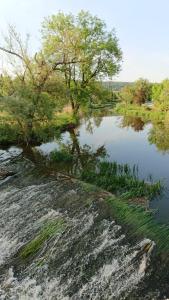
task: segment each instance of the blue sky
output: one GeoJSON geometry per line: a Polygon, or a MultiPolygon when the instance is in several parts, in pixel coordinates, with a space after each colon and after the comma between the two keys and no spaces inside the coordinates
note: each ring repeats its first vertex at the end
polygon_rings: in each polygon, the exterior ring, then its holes
{"type": "MultiPolygon", "coordinates": [[[[31,47],[36,50],[40,42],[40,27],[44,17],[56,13],[60,10],[67,13],[71,12],[76,14],[81,9],[87,10],[105,20],[109,29],[115,28],[123,54],[122,70],[115,80],[132,81],[142,77],[147,78],[151,81],[160,81],[169,76],[169,0],[0,0],[0,31],[6,31],[8,23],[16,25],[17,30],[23,34],[30,33],[32,38],[31,47]]],[[[0,45],[2,40],[0,36],[0,45]]]]}

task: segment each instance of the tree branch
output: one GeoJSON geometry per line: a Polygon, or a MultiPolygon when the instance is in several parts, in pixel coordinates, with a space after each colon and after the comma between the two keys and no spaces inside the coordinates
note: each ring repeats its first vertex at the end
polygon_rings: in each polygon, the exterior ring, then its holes
{"type": "Polygon", "coordinates": [[[10,50],[6,49],[2,47],[0,47],[0,51],[1,50],[9,54],[15,55],[16,56],[22,60],[24,60],[22,56],[19,54],[10,50]]]}

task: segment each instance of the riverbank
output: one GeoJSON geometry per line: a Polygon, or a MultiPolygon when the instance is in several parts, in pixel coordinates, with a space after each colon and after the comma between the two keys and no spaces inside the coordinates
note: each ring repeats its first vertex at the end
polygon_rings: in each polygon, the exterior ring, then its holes
{"type": "Polygon", "coordinates": [[[0,247],[0,297],[11,299],[24,296],[31,300],[36,294],[36,299],[45,300],[52,298],[62,299],[66,297],[76,299],[85,299],[88,295],[99,298],[106,299],[113,295],[116,299],[120,299],[121,295],[126,296],[132,293],[143,278],[145,269],[139,272],[139,267],[143,260],[148,263],[151,251],[141,253],[149,241],[145,240],[136,242],[129,242],[126,237],[121,231],[121,227],[111,218],[104,201],[103,190],[59,173],[46,173],[27,160],[20,158],[13,160],[12,166],[8,161],[5,165],[16,170],[16,174],[1,185],[0,202],[0,236],[1,240],[0,247]]]}
{"type": "MultiPolygon", "coordinates": [[[[3,241],[1,250],[3,262],[0,268],[3,292],[12,295],[25,293],[31,297],[32,293],[40,289],[44,300],[48,299],[49,295],[45,294],[54,279],[54,288],[51,293],[61,299],[67,296],[80,300],[83,294],[85,299],[95,289],[98,295],[102,294],[98,288],[97,283],[106,287],[105,300],[115,291],[115,299],[144,299],[148,294],[150,299],[160,300],[169,295],[168,287],[169,269],[168,256],[169,250],[168,243],[169,229],[167,224],[163,225],[157,222],[156,217],[157,208],[149,208],[156,199],[151,200],[152,194],[159,189],[158,181],[162,178],[162,174],[153,181],[148,176],[148,171],[142,174],[143,177],[138,176],[146,155],[143,150],[147,152],[147,148],[141,146],[140,140],[142,133],[137,133],[132,129],[123,129],[123,117],[107,116],[102,118],[93,118],[81,123],[77,130],[73,128],[63,135],[59,142],[52,140],[37,147],[15,148],[0,152],[0,160],[3,168],[11,153],[12,159],[9,163],[9,170],[13,176],[0,181],[0,203],[2,223],[6,225],[5,229],[0,230],[0,237],[3,241]],[[116,142],[121,142],[117,149],[118,155],[121,150],[122,157],[127,163],[120,162],[119,156],[115,157],[116,142]],[[13,284],[4,291],[4,286],[8,280],[13,284]],[[81,178],[79,172],[84,170],[88,163],[91,168],[86,169],[81,178]],[[132,144],[135,135],[139,136],[136,143],[132,144]],[[5,272],[13,267],[13,275],[5,272]],[[127,160],[127,154],[132,155],[132,161],[127,160]],[[17,151],[21,154],[15,159],[14,155],[17,151]],[[83,181],[74,178],[77,173],[83,181]],[[30,278],[33,278],[35,285],[31,286],[30,278]],[[102,130],[98,132],[98,124],[102,125],[102,130]],[[125,140],[126,135],[131,133],[130,139],[125,140]],[[133,276],[136,280],[131,288],[130,279],[133,284],[133,276]],[[122,284],[125,288],[117,294],[122,284]],[[44,273],[48,281],[43,281],[44,273]],[[84,288],[84,295],[81,291],[80,286],[84,288]],[[107,145],[107,136],[111,142],[107,145]],[[92,283],[93,278],[97,278],[96,282],[92,283]],[[61,255],[66,246],[67,251],[61,255]],[[100,159],[102,162],[101,169],[99,165],[100,159]],[[97,135],[92,132],[93,127],[97,135]],[[108,152],[112,148],[113,154],[108,152]],[[139,167],[133,163],[138,162],[139,167]],[[107,279],[110,284],[106,286],[107,279]],[[117,158],[116,164],[113,157],[117,158]],[[79,280],[79,274],[83,274],[79,280]],[[108,277],[105,281],[105,273],[108,277]],[[108,273],[109,268],[113,271],[108,273]]],[[[151,171],[153,167],[146,162],[146,167],[151,171]]],[[[144,126],[150,129],[151,123],[144,126]]],[[[157,205],[161,205],[161,197],[157,205]]],[[[153,157],[151,153],[148,161],[153,157]]],[[[37,300],[41,299],[38,293],[37,300]]]]}
{"type": "MultiPolygon", "coordinates": [[[[139,238],[147,237],[155,242],[157,246],[158,252],[168,256],[169,250],[169,225],[160,225],[154,218],[155,211],[151,211],[149,204],[153,197],[161,193],[163,186],[161,182],[147,182],[144,180],[139,179],[139,171],[138,167],[134,165],[132,168],[126,164],[119,164],[115,162],[109,162],[102,159],[101,163],[97,158],[92,155],[90,160],[88,155],[88,161],[86,161],[84,165],[78,168],[78,173],[71,174],[77,176],[82,180],[105,190],[109,193],[113,193],[115,197],[106,198],[106,201],[109,205],[116,219],[120,222],[122,226],[127,226],[128,229],[132,236],[139,238]]],[[[75,156],[66,151],[67,150],[50,152],[49,163],[53,168],[57,168],[58,164],[62,164],[62,168],[64,169],[64,164],[69,165],[69,170],[74,170],[73,166],[78,164],[76,161],[80,158],[75,156]]],[[[81,154],[81,158],[83,161],[83,151],[81,154]]]]}
{"type": "Polygon", "coordinates": [[[162,122],[165,120],[166,114],[166,113],[149,107],[143,106],[133,105],[129,105],[119,104],[115,107],[114,111],[118,114],[126,116],[131,116],[140,117],[145,121],[157,121],[162,122]]]}
{"type": "MultiPolygon", "coordinates": [[[[62,112],[64,113],[56,114],[54,117],[50,122],[37,123],[33,128],[29,144],[38,144],[49,140],[52,138],[57,137],[63,132],[69,129],[69,127],[73,127],[77,126],[78,122],[78,118],[76,117],[71,113],[67,112],[62,112]]],[[[1,114],[0,127],[0,145],[2,146],[17,145],[21,145],[28,142],[25,139],[25,133],[26,132],[22,131],[21,127],[10,119],[9,116],[3,114],[2,116],[1,114]]]]}
{"type": "MultiPolygon", "coordinates": [[[[25,296],[30,299],[35,295],[38,300],[46,300],[52,297],[62,300],[66,297],[76,299],[85,299],[89,296],[97,299],[101,297],[106,300],[110,297],[117,299],[143,299],[147,296],[151,299],[163,299],[169,292],[163,276],[162,263],[159,269],[159,258],[156,250],[158,246],[141,232],[135,234],[134,227],[131,235],[129,220],[126,210],[133,209],[130,220],[132,220],[135,212],[131,203],[126,205],[124,201],[97,186],[83,182],[64,174],[38,166],[21,156],[11,159],[1,162],[1,166],[11,168],[15,175],[1,182],[0,189],[0,236],[1,240],[0,247],[0,296],[9,299],[25,296]],[[154,265],[154,257],[156,257],[157,265],[154,265]],[[158,266],[158,272],[155,271],[158,266]]],[[[141,224],[142,215],[141,208],[137,207],[141,214],[134,215],[141,224]]]]}

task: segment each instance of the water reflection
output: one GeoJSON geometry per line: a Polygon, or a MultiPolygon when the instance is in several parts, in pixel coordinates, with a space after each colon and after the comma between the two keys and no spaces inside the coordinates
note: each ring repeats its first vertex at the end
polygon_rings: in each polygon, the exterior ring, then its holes
{"type": "MultiPolygon", "coordinates": [[[[151,146],[152,145],[154,144],[157,147],[158,151],[165,153],[169,152],[169,124],[165,122],[158,122],[158,120],[152,122],[151,125],[152,126],[148,133],[148,140],[151,146]]],[[[121,120],[121,127],[124,128],[132,128],[135,132],[143,131],[147,122],[146,122],[142,119],[139,117],[128,116],[124,116],[121,120]]]]}
{"type": "Polygon", "coordinates": [[[46,163],[46,161],[50,162],[50,167],[56,168],[60,171],[65,171],[70,175],[79,173],[87,164],[94,163],[101,159],[105,158],[109,161],[115,161],[118,163],[123,164],[127,163],[131,167],[137,165],[139,169],[139,177],[148,180],[151,174],[155,181],[163,180],[165,185],[168,190],[160,199],[153,200],[151,204],[152,208],[158,210],[157,219],[167,222],[169,221],[169,167],[169,129],[166,123],[157,122],[145,123],[140,117],[125,117],[108,115],[103,116],[97,112],[95,112],[94,116],[86,115],[81,121],[81,123],[78,128],[71,128],[68,132],[63,134],[60,141],[54,139],[52,142],[49,142],[33,149],[33,153],[29,152],[34,158],[36,160],[38,155],[42,164],[46,163]],[[53,162],[49,160],[44,160],[44,156],[50,158],[50,153],[55,150],[64,150],[68,153],[72,154],[73,160],[65,163],[59,162],[53,162]]]}
{"type": "Polygon", "coordinates": [[[152,123],[153,126],[149,133],[148,139],[150,143],[151,144],[155,144],[158,150],[164,153],[169,153],[169,126],[164,123],[152,123]]]}
{"type": "Polygon", "coordinates": [[[130,127],[134,129],[134,131],[142,131],[144,128],[145,122],[139,117],[128,116],[124,116],[122,119],[121,125],[123,128],[126,127],[130,127]]]}
{"type": "Polygon", "coordinates": [[[88,120],[86,120],[86,130],[92,134],[95,128],[96,127],[100,127],[101,125],[101,124],[103,117],[95,117],[93,118],[91,120],[91,118],[88,120]]]}
{"type": "MultiPolygon", "coordinates": [[[[106,157],[106,150],[104,145],[103,145],[99,147],[95,150],[89,145],[86,144],[82,145],[81,144],[79,140],[80,136],[78,131],[76,129],[72,128],[69,131],[69,139],[68,143],[60,142],[58,146],[58,150],[68,154],[69,156],[70,154],[72,158],[71,160],[66,162],[67,163],[60,161],[55,163],[53,159],[51,163],[55,168],[66,171],[69,175],[78,175],[85,167],[91,163],[97,163],[98,160],[102,158],[106,157]]],[[[50,164],[50,159],[49,162],[50,164]]]]}

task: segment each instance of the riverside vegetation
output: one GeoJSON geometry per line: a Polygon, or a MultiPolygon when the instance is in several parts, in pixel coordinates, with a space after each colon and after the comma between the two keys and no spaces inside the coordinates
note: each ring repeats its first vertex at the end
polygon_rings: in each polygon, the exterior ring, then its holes
{"type": "MultiPolygon", "coordinates": [[[[121,67],[122,53],[114,30],[108,31],[105,23],[96,16],[92,16],[89,12],[82,11],[76,16],[60,13],[46,18],[42,24],[41,33],[42,42],[40,51],[31,55],[29,49],[29,36],[24,41],[11,25],[2,45],[0,45],[0,50],[7,55],[8,63],[11,63],[10,72],[4,70],[0,78],[0,106],[1,110],[0,135],[0,145],[16,144],[29,145],[38,144],[58,137],[61,132],[68,129],[74,140],[74,144],[70,151],[64,149],[51,153],[49,161],[51,164],[56,163],[57,167],[61,163],[66,163],[66,169],[73,170],[71,174],[82,180],[91,183],[117,195],[113,198],[107,200],[119,219],[135,228],[135,232],[148,236],[162,245],[162,239],[167,238],[168,226],[164,229],[153,220],[153,216],[137,205],[131,204],[130,199],[145,197],[150,199],[161,191],[162,186],[160,182],[147,182],[139,178],[137,167],[131,167],[127,164],[121,164],[99,160],[98,157],[104,158],[104,149],[100,147],[98,151],[94,153],[88,148],[79,149],[75,135],[72,129],[77,126],[79,120],[89,109],[107,105],[117,103],[114,112],[131,116],[141,116],[147,121],[162,122],[167,123],[169,108],[169,79],[161,83],[152,84],[142,78],[133,84],[128,84],[119,91],[115,91],[107,88],[107,84],[102,84],[105,78],[111,78],[119,72],[121,67]],[[65,106],[71,106],[71,112],[64,112],[65,106]],[[75,149],[79,153],[78,160],[74,153],[75,149]],[[153,106],[146,106],[147,102],[153,106]]],[[[34,251],[38,251],[45,240],[53,236],[58,229],[58,224],[52,224],[39,233],[37,238],[29,243],[22,249],[21,258],[27,258],[34,251]]],[[[154,134],[149,139],[153,140],[154,134]]]]}
{"type": "MultiPolygon", "coordinates": [[[[27,36],[24,42],[13,26],[9,26],[9,30],[4,40],[4,45],[0,45],[0,50],[6,54],[11,67],[10,76],[5,69],[1,76],[0,81],[1,109],[5,116],[3,123],[9,124],[13,123],[12,128],[17,127],[14,132],[19,132],[23,141],[30,144],[34,138],[37,127],[49,127],[57,111],[61,110],[65,105],[70,104],[74,115],[76,116],[82,104],[95,102],[103,96],[110,98],[110,94],[107,89],[99,84],[98,78],[111,77],[119,72],[122,55],[117,38],[114,31],[108,31],[104,22],[96,16],[92,16],[89,12],[82,11],[76,16],[60,13],[45,19],[42,25],[41,33],[42,43],[40,51],[31,56],[29,49],[29,37],[27,36]]],[[[9,131],[9,127],[1,129],[3,134],[9,131]]]]}
{"type": "Polygon", "coordinates": [[[151,83],[144,79],[140,79],[132,84],[126,86],[122,88],[118,95],[119,103],[116,108],[117,113],[134,116],[139,116],[143,118],[147,121],[166,121],[168,118],[169,104],[169,80],[167,79],[160,83],[151,83]]]}

